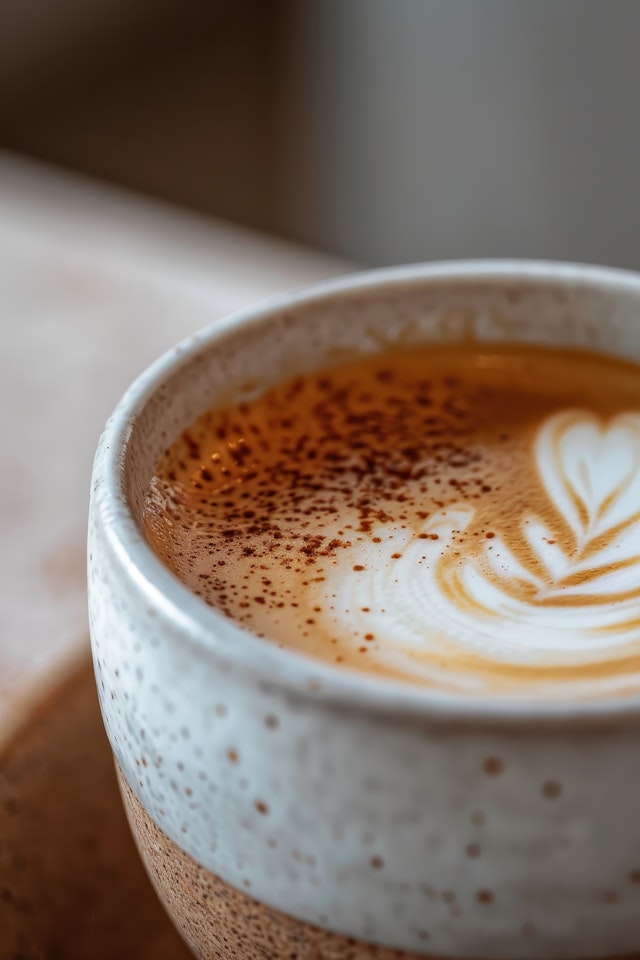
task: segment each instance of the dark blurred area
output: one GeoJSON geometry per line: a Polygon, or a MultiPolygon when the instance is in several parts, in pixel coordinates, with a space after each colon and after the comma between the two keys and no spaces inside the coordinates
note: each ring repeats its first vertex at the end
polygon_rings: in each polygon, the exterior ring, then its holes
{"type": "Polygon", "coordinates": [[[640,132],[638,125],[640,5],[636,0],[316,0],[192,0],[27,0],[4,5],[0,18],[0,121],[5,147],[185,206],[318,246],[357,261],[374,264],[465,256],[524,256],[594,261],[639,268],[640,132]]]}
{"type": "Polygon", "coordinates": [[[275,227],[274,184],[279,72],[276,47],[285,10],[254,0],[179,3],[172,0],[29,0],[4,7],[0,44],[2,108],[6,144],[11,148],[209,213],[270,229],[275,227]]]}

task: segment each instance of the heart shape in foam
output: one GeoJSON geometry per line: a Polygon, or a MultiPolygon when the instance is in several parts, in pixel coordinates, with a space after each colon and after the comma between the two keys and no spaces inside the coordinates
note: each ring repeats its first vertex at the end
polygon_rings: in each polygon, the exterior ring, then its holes
{"type": "Polygon", "coordinates": [[[575,535],[578,549],[584,549],[591,540],[620,525],[625,526],[637,520],[640,514],[640,414],[626,413],[617,415],[605,425],[598,417],[584,410],[566,410],[548,419],[539,431],[536,443],[536,461],[540,481],[559,515],[569,524],[575,535]]]}
{"type": "Polygon", "coordinates": [[[481,558],[465,558],[453,577],[439,578],[460,610],[474,611],[474,616],[500,619],[501,625],[519,626],[517,639],[548,650],[605,648],[623,639],[637,639],[640,607],[640,414],[623,412],[605,424],[588,410],[565,410],[544,421],[535,440],[535,459],[539,479],[553,512],[547,519],[531,514],[522,517],[519,534],[538,562],[526,564],[526,552],[517,549],[517,529],[496,538],[493,554],[486,547],[481,558]],[[562,528],[566,524],[574,535],[574,544],[563,543],[562,528]]]}

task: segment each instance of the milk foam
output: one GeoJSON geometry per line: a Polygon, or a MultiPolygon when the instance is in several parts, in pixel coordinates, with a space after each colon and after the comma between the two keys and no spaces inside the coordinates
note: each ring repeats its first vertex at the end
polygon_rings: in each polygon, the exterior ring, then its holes
{"type": "MultiPolygon", "coordinates": [[[[464,667],[472,660],[509,668],[576,668],[605,664],[640,654],[640,412],[621,413],[605,421],[590,411],[570,408],[547,418],[536,432],[533,453],[537,477],[548,508],[543,516],[526,509],[506,529],[497,529],[464,550],[456,550],[456,540],[470,532],[478,509],[467,503],[454,503],[431,515],[418,533],[380,524],[375,532],[382,545],[376,553],[368,543],[355,570],[344,562],[337,566],[323,595],[335,595],[333,618],[341,633],[360,645],[363,634],[375,638],[366,651],[386,669],[411,673],[437,685],[475,687],[485,682],[480,673],[464,667]]],[[[613,686],[625,680],[613,677],[613,686]]]]}

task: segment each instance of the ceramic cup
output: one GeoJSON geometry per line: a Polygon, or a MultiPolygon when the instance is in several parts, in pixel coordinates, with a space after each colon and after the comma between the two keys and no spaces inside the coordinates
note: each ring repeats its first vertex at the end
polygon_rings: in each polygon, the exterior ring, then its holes
{"type": "Polygon", "coordinates": [[[640,697],[603,696],[571,703],[559,699],[448,694],[339,669],[263,641],[209,607],[173,577],[149,549],[140,526],[143,495],[157,459],[174,437],[205,408],[356,353],[469,339],[579,346],[640,361],[640,276],[603,269],[538,263],[484,262],[419,266],[368,273],[322,284],[216,323],[163,357],[131,386],[103,432],[95,462],[90,512],[89,583],[92,644],[101,706],[130,821],[149,874],[175,923],[199,958],[387,958],[407,955],[522,960],[606,957],[640,950],[640,697]]]}

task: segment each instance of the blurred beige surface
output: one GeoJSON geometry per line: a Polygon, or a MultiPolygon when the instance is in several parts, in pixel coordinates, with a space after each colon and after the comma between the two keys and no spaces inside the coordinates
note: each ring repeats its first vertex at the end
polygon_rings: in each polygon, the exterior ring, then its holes
{"type": "Polygon", "coordinates": [[[10,155],[0,155],[0,285],[3,309],[0,331],[0,434],[3,443],[0,508],[0,738],[20,719],[21,707],[57,667],[82,652],[87,644],[85,581],[85,528],[91,463],[99,431],[128,382],[163,350],[196,329],[243,305],[348,269],[344,263],[222,223],[189,215],[118,191],[67,176],[10,155]]]}

